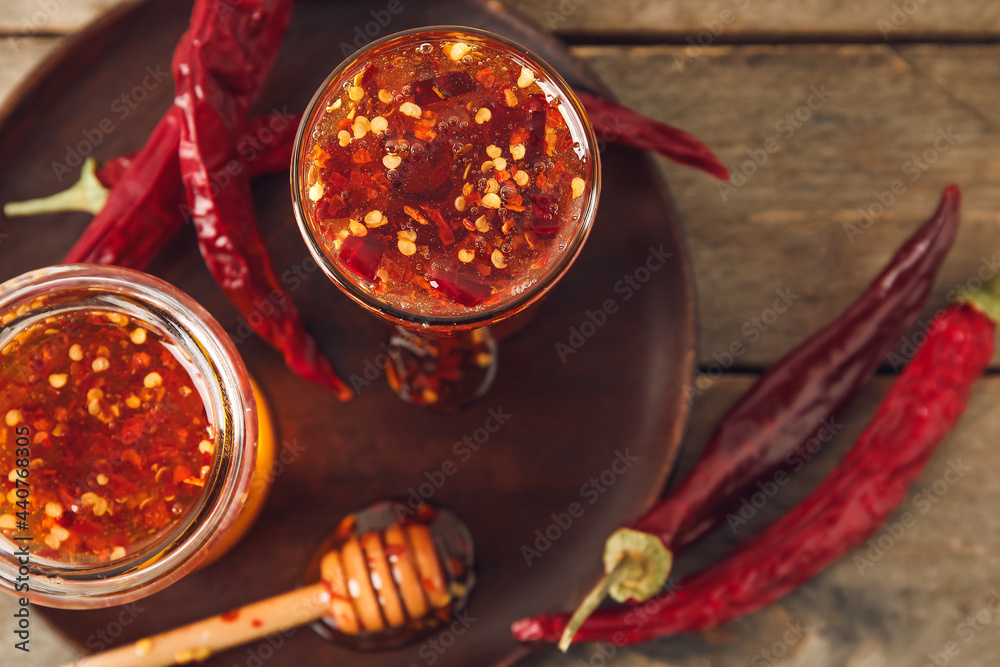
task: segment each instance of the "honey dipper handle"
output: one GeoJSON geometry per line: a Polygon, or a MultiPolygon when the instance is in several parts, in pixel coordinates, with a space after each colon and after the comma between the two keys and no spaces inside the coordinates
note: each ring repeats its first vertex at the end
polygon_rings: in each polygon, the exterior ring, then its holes
{"type": "Polygon", "coordinates": [[[131,644],[83,658],[63,667],[164,667],[204,660],[212,654],[313,621],[323,616],[329,607],[329,594],[322,582],[241,607],[230,612],[204,619],[188,625],[143,639],[131,644]]]}

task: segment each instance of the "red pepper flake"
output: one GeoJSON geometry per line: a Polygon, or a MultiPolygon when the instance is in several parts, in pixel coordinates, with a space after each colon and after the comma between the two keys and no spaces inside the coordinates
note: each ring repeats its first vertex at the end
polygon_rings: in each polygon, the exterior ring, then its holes
{"type": "MultiPolygon", "coordinates": [[[[16,532],[31,535],[37,545],[44,545],[55,561],[71,563],[98,563],[121,559],[168,535],[199,501],[204,490],[197,484],[175,485],[178,476],[204,482],[191,472],[207,464],[197,446],[202,440],[215,441],[197,383],[173,354],[171,341],[153,326],[120,313],[94,309],[73,311],[50,317],[43,327],[28,328],[16,335],[17,344],[0,353],[0,404],[19,411],[32,436],[32,502],[19,509],[13,502],[0,511],[7,535],[15,532],[9,525],[20,512],[26,525],[16,532]],[[140,363],[155,369],[159,382],[150,387],[143,381],[151,373],[137,369],[140,363]]],[[[9,424],[0,423],[0,460],[14,460],[17,436],[9,424]]],[[[0,493],[8,496],[17,487],[5,474],[0,477],[0,493]]]]}
{"type": "Polygon", "coordinates": [[[220,618],[222,621],[231,623],[237,620],[240,614],[240,609],[238,608],[233,610],[228,611],[220,615],[220,618]]]}

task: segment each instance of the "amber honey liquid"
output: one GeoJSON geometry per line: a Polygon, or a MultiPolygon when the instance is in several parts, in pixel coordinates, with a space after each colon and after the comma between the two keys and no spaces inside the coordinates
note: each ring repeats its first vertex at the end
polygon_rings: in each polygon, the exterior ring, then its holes
{"type": "Polygon", "coordinates": [[[555,272],[581,229],[593,186],[582,121],[556,85],[539,66],[500,42],[469,35],[432,39],[426,34],[388,43],[345,71],[320,98],[316,119],[303,147],[300,188],[308,222],[328,258],[340,267],[344,276],[376,299],[399,310],[434,317],[459,317],[504,307],[555,272]]]}

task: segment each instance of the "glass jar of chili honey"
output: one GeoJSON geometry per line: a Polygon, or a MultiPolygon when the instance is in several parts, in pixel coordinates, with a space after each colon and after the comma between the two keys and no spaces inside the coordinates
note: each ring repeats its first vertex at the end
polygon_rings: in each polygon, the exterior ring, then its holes
{"type": "Polygon", "coordinates": [[[263,494],[251,494],[258,457],[258,410],[248,373],[228,336],[206,310],[180,290],[154,277],[129,269],[89,265],[65,265],[34,271],[0,285],[0,588],[34,603],[63,608],[93,608],[125,603],[151,594],[176,581],[232,543],[231,534],[243,533],[263,494]]]}

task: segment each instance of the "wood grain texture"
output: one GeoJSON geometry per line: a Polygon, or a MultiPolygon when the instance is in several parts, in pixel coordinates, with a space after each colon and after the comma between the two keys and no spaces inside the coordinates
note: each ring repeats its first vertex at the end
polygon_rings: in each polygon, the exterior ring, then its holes
{"type": "Polygon", "coordinates": [[[807,40],[854,41],[973,39],[991,38],[1000,32],[1000,5],[990,0],[948,3],[925,0],[804,0],[800,2],[779,2],[764,0],[706,0],[695,2],[648,0],[620,0],[612,3],[595,0],[502,0],[547,28],[572,39],[668,41],[682,45],[731,42],[807,40]]]}
{"type": "Polygon", "coordinates": [[[16,40],[40,34],[64,34],[77,31],[109,10],[131,0],[4,0],[0,13],[0,31],[4,36],[5,46],[12,46],[16,40]]]}
{"type": "MultiPolygon", "coordinates": [[[[612,664],[633,667],[743,667],[759,655],[762,665],[781,667],[824,665],[880,666],[923,665],[928,652],[942,652],[949,641],[961,648],[961,667],[990,667],[1000,646],[999,617],[972,634],[961,623],[987,606],[1000,579],[1000,517],[990,509],[1000,506],[1000,483],[993,472],[1000,464],[995,434],[1000,432],[1000,377],[981,380],[966,415],[931,460],[921,479],[912,487],[907,501],[888,523],[897,522],[901,513],[910,510],[918,519],[882,556],[860,572],[853,556],[868,558],[867,545],[854,551],[805,586],[759,612],[706,633],[666,639],[634,648],[617,649],[612,664]],[[809,631],[784,646],[787,622],[799,621],[809,631]],[[941,483],[949,466],[972,468],[945,489],[941,483]]],[[[681,574],[701,567],[725,553],[732,545],[790,509],[826,476],[858,436],[892,380],[880,376],[841,420],[845,428],[775,495],[746,526],[721,526],[693,551],[684,556],[676,566],[681,574]]],[[[755,375],[727,374],[694,402],[687,447],[678,465],[677,480],[688,473],[721,416],[755,381],[755,375]]],[[[579,646],[565,656],[550,648],[524,662],[524,667],[571,667],[594,660],[599,664],[600,647],[579,646]]],[[[52,665],[71,654],[51,636],[39,632],[38,652],[30,662],[13,663],[13,667],[52,665]]],[[[0,618],[15,608],[5,596],[0,599],[0,618]]]]}
{"type": "MultiPolygon", "coordinates": [[[[996,611],[1000,606],[1000,518],[993,509],[1000,504],[1000,484],[994,472],[998,459],[995,435],[1000,429],[1000,413],[994,408],[1000,396],[1000,377],[981,380],[965,416],[936,453],[901,507],[873,537],[889,547],[880,554],[863,544],[801,588],[756,613],[707,632],[664,639],[634,648],[616,650],[610,664],[632,667],[741,667],[745,666],[806,667],[833,665],[865,667],[932,664],[928,654],[941,654],[951,641],[959,652],[948,664],[975,667],[995,666],[1000,643],[996,611]],[[916,521],[892,539],[888,525],[898,523],[903,512],[910,512],[916,521]],[[994,611],[982,614],[978,624],[966,620],[992,605],[994,611]],[[806,631],[799,637],[788,631],[797,621],[806,631]]],[[[722,526],[676,564],[680,574],[705,566],[745,537],[787,511],[821,481],[854,442],[892,380],[881,376],[866,390],[849,412],[834,421],[844,424],[843,430],[770,499],[747,525],[722,526]]],[[[685,475],[723,413],[756,379],[752,376],[729,373],[694,403],[688,446],[677,475],[685,475]]],[[[602,649],[609,654],[612,646],[575,646],[566,657],[551,649],[528,660],[524,667],[568,667],[581,664],[599,664],[602,649]]]]}
{"type": "MultiPolygon", "coordinates": [[[[704,51],[680,47],[737,2],[715,0],[703,2],[503,0],[567,38],[666,40],[675,44],[639,48],[585,46],[576,48],[622,100],[651,115],[696,133],[733,166],[773,136],[781,148],[724,202],[713,180],[667,162],[660,163],[673,189],[693,254],[699,298],[702,366],[709,367],[736,340],[748,348],[732,367],[763,368],[845,307],[933,207],[942,186],[959,181],[967,195],[963,229],[933,298],[941,302],[954,285],[964,283],[1000,246],[1000,190],[995,185],[1000,159],[995,156],[1000,108],[1000,54],[995,45],[717,46],[725,42],[762,40],[882,41],[879,19],[891,20],[895,0],[811,0],[781,3],[752,0],[704,51]],[[843,228],[896,179],[904,180],[907,192],[852,244],[843,228]],[[902,169],[911,156],[932,147],[936,132],[950,124],[962,137],[913,183],[902,169]],[[823,86],[835,94],[786,140],[774,125],[808,101],[810,86],[823,86]],[[800,298],[753,342],[752,318],[761,316],[785,286],[800,298]]],[[[964,619],[985,609],[1000,579],[997,481],[1000,377],[981,382],[967,415],[933,460],[910,496],[942,479],[950,460],[972,466],[873,567],[860,574],[851,558],[844,559],[798,591],[754,615],[705,634],[664,640],[618,653],[607,663],[632,667],[726,667],[749,664],[872,667],[927,664],[953,641],[959,653],[950,663],[970,667],[993,666],[1000,646],[997,618],[970,633],[964,619]],[[789,620],[800,620],[809,632],[789,645],[782,640],[789,620]]],[[[678,565],[690,571],[724,552],[735,540],[801,499],[837,461],[885,392],[889,378],[880,378],[844,419],[846,429],[748,526],[734,534],[724,527],[678,565]]],[[[926,2],[890,37],[894,40],[994,39],[1000,30],[1000,2],[977,0],[963,3],[926,2]]],[[[55,44],[53,39],[23,39],[25,8],[39,7],[43,0],[11,0],[0,4],[0,26],[18,39],[0,38],[0,96],[55,44]]],[[[705,384],[707,391],[694,403],[681,475],[689,469],[723,411],[752,383],[754,375],[731,373],[705,384]]],[[[27,660],[0,643],[0,664],[23,667],[57,665],[73,653],[37,620],[27,660]]],[[[598,647],[578,647],[565,657],[549,650],[530,660],[529,667],[604,664],[598,647]]],[[[70,0],[48,30],[61,33],[93,15],[70,10],[85,0],[70,0]]],[[[0,618],[9,618],[15,607],[0,596],[0,618]]]]}
{"type": "Polygon", "coordinates": [[[686,129],[705,140],[737,174],[730,187],[694,171],[661,161],[661,165],[678,202],[693,257],[699,299],[700,365],[760,369],[769,365],[809,334],[835,317],[862,291],[907,236],[933,212],[943,186],[956,181],[964,190],[963,225],[923,317],[931,317],[957,285],[964,285],[980,271],[997,272],[995,255],[1000,256],[1000,189],[995,186],[1000,163],[997,152],[1000,91],[980,83],[1000,79],[1000,46],[779,45],[713,47],[679,72],[672,47],[579,47],[575,49],[624,102],[643,113],[686,129]],[[879,213],[879,198],[896,200],[869,224],[860,217],[859,207],[879,213]],[[771,311],[780,291],[793,301],[784,314],[771,311]],[[727,351],[736,342],[746,351],[727,366],[727,351]],[[889,190],[895,180],[903,190],[899,196],[889,190]]]}

